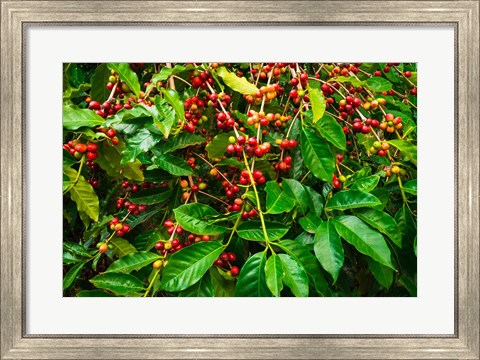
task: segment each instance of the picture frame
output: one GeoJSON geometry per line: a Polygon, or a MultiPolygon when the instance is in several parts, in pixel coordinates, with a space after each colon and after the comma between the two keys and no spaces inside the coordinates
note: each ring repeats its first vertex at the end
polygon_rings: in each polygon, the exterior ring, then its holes
{"type": "Polygon", "coordinates": [[[88,1],[89,12],[85,1],[5,1],[1,0],[1,30],[2,40],[1,63],[0,184],[1,298],[0,321],[1,359],[67,358],[73,359],[194,358],[341,358],[350,359],[373,358],[409,358],[420,359],[439,358],[478,359],[480,355],[479,225],[479,134],[480,103],[479,80],[479,1],[354,1],[148,1],[137,7],[137,1],[88,1]],[[96,25],[100,24],[117,25],[142,24],[156,25],[159,18],[168,18],[168,25],[211,24],[233,25],[261,23],[265,25],[361,25],[365,26],[388,25],[425,25],[450,24],[456,28],[456,133],[455,250],[455,333],[450,336],[422,334],[409,336],[383,334],[375,335],[224,335],[165,336],[103,335],[30,335],[25,332],[25,229],[26,215],[24,118],[25,84],[25,28],[30,24],[65,26],[69,24],[96,25]],[[113,20],[110,11],[113,7],[116,11],[113,20]],[[266,22],[265,13],[273,14],[266,22]]]}

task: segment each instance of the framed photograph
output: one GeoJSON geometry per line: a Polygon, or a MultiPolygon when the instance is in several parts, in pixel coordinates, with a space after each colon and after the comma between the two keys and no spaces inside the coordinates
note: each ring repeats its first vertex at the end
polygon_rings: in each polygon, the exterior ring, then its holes
{"type": "Polygon", "coordinates": [[[84,359],[180,358],[479,358],[479,106],[479,0],[457,2],[349,1],[153,1],[147,2],[1,1],[1,227],[1,359],[65,358],[84,359]]]}

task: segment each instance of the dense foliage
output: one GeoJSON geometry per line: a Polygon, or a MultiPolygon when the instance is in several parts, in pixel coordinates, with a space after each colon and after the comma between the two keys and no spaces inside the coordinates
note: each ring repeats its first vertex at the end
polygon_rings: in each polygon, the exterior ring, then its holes
{"type": "Polygon", "coordinates": [[[292,63],[190,64],[64,64],[63,151],[64,237],[63,248],[64,296],[416,296],[416,164],[416,64],[389,63],[315,64],[292,63]]]}

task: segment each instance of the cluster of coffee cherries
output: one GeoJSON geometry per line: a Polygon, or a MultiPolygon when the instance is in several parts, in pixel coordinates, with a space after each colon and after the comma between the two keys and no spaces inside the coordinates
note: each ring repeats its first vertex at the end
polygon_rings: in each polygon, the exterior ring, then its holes
{"type": "Polygon", "coordinates": [[[207,104],[209,107],[216,108],[221,108],[226,109],[228,105],[231,101],[231,95],[229,95],[223,92],[217,93],[213,92],[213,93],[207,95],[207,104]]]}
{"type": "Polygon", "coordinates": [[[152,188],[156,186],[155,185],[153,182],[144,182],[140,184],[136,184],[132,182],[126,180],[122,182],[121,187],[124,189],[129,192],[135,193],[139,191],[143,188],[144,189],[152,188]]]}
{"type": "Polygon", "coordinates": [[[78,140],[72,140],[67,142],[68,143],[63,145],[63,149],[70,152],[77,160],[81,158],[84,153],[88,160],[95,160],[98,156],[98,147],[97,143],[89,142],[86,144],[82,143],[78,140]]]}
{"type": "Polygon", "coordinates": [[[100,181],[96,178],[95,173],[96,171],[100,169],[99,165],[97,164],[92,160],[87,160],[85,163],[85,164],[89,170],[90,176],[87,180],[90,185],[95,188],[96,188],[100,185],[100,181]]]}
{"type": "MultiPolygon", "coordinates": [[[[104,133],[109,139],[112,145],[116,146],[120,141],[121,140],[117,137],[117,133],[115,129],[111,128],[98,128],[97,131],[104,133]]],[[[108,146],[108,142],[106,145],[108,146]]]]}
{"type": "Polygon", "coordinates": [[[184,192],[189,190],[193,193],[197,193],[199,191],[207,190],[208,184],[202,181],[201,181],[196,184],[193,184],[189,189],[189,182],[186,180],[184,179],[180,181],[180,185],[184,192]]]}
{"type": "Polygon", "coordinates": [[[233,198],[240,190],[240,189],[235,180],[231,182],[231,183],[225,180],[223,181],[222,182],[222,187],[224,188],[225,194],[228,198],[233,198]]]}
{"type": "Polygon", "coordinates": [[[104,102],[101,105],[99,101],[93,100],[89,97],[85,98],[85,100],[88,105],[88,108],[95,111],[97,115],[98,115],[104,118],[113,115],[123,108],[124,107],[121,103],[116,103],[116,99],[113,98],[104,102]]]}
{"type": "Polygon", "coordinates": [[[274,165],[275,170],[283,172],[288,172],[291,168],[291,164],[292,160],[291,156],[286,156],[283,160],[274,165]]]}
{"type": "Polygon", "coordinates": [[[248,114],[247,124],[251,126],[255,126],[256,129],[259,126],[263,126],[261,127],[267,126],[272,123],[276,126],[280,127],[293,118],[290,116],[281,115],[280,113],[268,113],[266,114],[262,112],[260,113],[253,110],[249,110],[248,114]]]}
{"type": "Polygon", "coordinates": [[[242,209],[243,201],[241,198],[235,198],[232,204],[229,204],[227,207],[227,211],[230,212],[237,212],[241,210],[242,209]]]}
{"type": "MultiPolygon", "coordinates": [[[[207,117],[202,115],[206,103],[197,96],[195,96],[186,99],[184,103],[185,117],[187,121],[182,130],[193,133],[197,125],[201,124],[208,119],[207,117]]],[[[178,124],[181,125],[181,122],[178,124]]]]}
{"type": "Polygon", "coordinates": [[[161,253],[162,255],[166,255],[168,253],[173,253],[182,249],[185,245],[181,243],[179,239],[178,238],[174,238],[166,241],[160,241],[155,244],[155,249],[161,253]]]}
{"type": "MultiPolygon", "coordinates": [[[[379,121],[375,119],[364,119],[363,121],[359,118],[354,118],[353,120],[352,127],[354,132],[358,133],[369,134],[371,131],[371,127],[378,127],[379,125],[379,121]]],[[[348,134],[348,128],[344,127],[344,132],[348,134]]]]}
{"type": "Polygon", "coordinates": [[[116,202],[116,208],[119,209],[125,208],[126,209],[130,212],[135,215],[140,215],[138,214],[142,213],[148,209],[148,205],[138,204],[136,204],[132,203],[124,198],[118,198],[116,202]]]}
{"type": "Polygon", "coordinates": [[[392,114],[388,112],[385,116],[385,121],[383,121],[380,125],[380,129],[384,130],[389,133],[393,133],[396,130],[401,130],[403,126],[401,117],[396,117],[392,114]]]}
{"type": "Polygon", "coordinates": [[[251,137],[247,139],[245,136],[241,135],[236,138],[232,135],[229,139],[229,144],[226,148],[226,152],[231,155],[239,156],[242,152],[244,150],[250,157],[255,156],[259,159],[269,152],[271,148],[271,144],[269,142],[265,142],[260,145],[256,137],[251,137]]]}
{"type": "Polygon", "coordinates": [[[278,83],[262,86],[261,86],[256,94],[252,95],[244,95],[245,100],[250,104],[258,105],[263,101],[268,102],[274,99],[279,95],[282,95],[284,92],[284,88],[278,83]]]}
{"type": "Polygon", "coordinates": [[[238,275],[240,271],[238,267],[237,266],[233,266],[230,264],[236,260],[236,254],[233,252],[224,252],[214,261],[214,265],[224,269],[226,268],[229,269],[226,273],[230,272],[230,274],[228,275],[236,276],[238,275]]]}
{"type": "Polygon", "coordinates": [[[343,99],[339,101],[338,106],[338,111],[340,111],[340,117],[345,118],[345,117],[353,115],[355,111],[355,109],[359,108],[362,104],[362,100],[360,98],[349,95],[343,99]]]}
{"type": "MultiPolygon", "coordinates": [[[[265,183],[266,179],[262,172],[262,171],[257,169],[253,171],[252,175],[255,182],[255,184],[259,184],[260,185],[265,183]]],[[[242,185],[246,185],[250,184],[250,178],[248,170],[242,170],[240,174],[239,183],[242,185]]]]}
{"type": "Polygon", "coordinates": [[[339,189],[340,188],[342,183],[346,181],[346,180],[345,176],[341,175],[337,176],[336,174],[333,174],[332,181],[333,186],[335,189],[339,189]]]}
{"type": "Polygon", "coordinates": [[[117,236],[121,237],[123,236],[131,230],[130,225],[125,222],[122,223],[117,217],[114,217],[109,223],[109,228],[114,231],[115,231],[117,236]]]}
{"type": "Polygon", "coordinates": [[[406,170],[399,167],[399,166],[395,164],[391,166],[385,166],[384,169],[386,176],[386,177],[390,177],[394,174],[401,176],[403,176],[407,174],[407,172],[406,170]]]}
{"type": "Polygon", "coordinates": [[[229,130],[233,128],[236,124],[236,120],[232,117],[230,112],[224,112],[223,111],[215,113],[216,122],[217,126],[220,130],[229,130]]]}
{"type": "Polygon", "coordinates": [[[382,156],[382,157],[387,155],[387,151],[389,150],[390,146],[388,143],[389,142],[382,141],[384,142],[376,141],[372,144],[374,145],[369,149],[369,153],[379,155],[377,156],[382,156]]]}
{"type": "Polygon", "coordinates": [[[190,80],[194,89],[202,88],[203,89],[207,89],[208,85],[213,86],[214,84],[214,80],[210,72],[208,71],[200,71],[196,69],[191,72],[191,73],[189,77],[190,80]]]}

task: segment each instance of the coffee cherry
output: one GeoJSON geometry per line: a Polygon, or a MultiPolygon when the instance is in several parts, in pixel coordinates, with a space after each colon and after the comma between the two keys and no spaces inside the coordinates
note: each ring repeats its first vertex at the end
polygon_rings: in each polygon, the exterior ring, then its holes
{"type": "Polygon", "coordinates": [[[155,269],[159,269],[163,264],[162,260],[155,260],[157,261],[153,262],[152,267],[155,269]]]}
{"type": "Polygon", "coordinates": [[[236,141],[235,137],[234,136],[230,136],[229,138],[229,142],[230,144],[234,144],[236,141]]]}
{"type": "Polygon", "coordinates": [[[95,143],[91,143],[91,142],[87,144],[87,151],[94,152],[98,151],[98,145],[95,143]]]}
{"type": "Polygon", "coordinates": [[[180,185],[183,189],[184,188],[188,187],[189,184],[187,180],[182,180],[180,181],[180,185]]]}
{"type": "Polygon", "coordinates": [[[102,243],[99,247],[98,249],[100,253],[105,253],[108,249],[108,245],[104,243],[102,243]]]}
{"type": "Polygon", "coordinates": [[[95,160],[98,156],[98,152],[94,152],[88,151],[86,154],[87,159],[91,160],[95,160]]]}
{"type": "Polygon", "coordinates": [[[401,170],[397,165],[395,165],[391,167],[391,172],[395,174],[396,174],[400,173],[400,169],[401,170]]]}
{"type": "Polygon", "coordinates": [[[237,266],[233,266],[230,270],[232,276],[236,276],[238,275],[240,271],[238,267],[237,266]]]}
{"type": "Polygon", "coordinates": [[[252,137],[248,139],[248,145],[250,145],[252,147],[256,147],[258,144],[257,138],[256,137],[252,137]]]}
{"type": "Polygon", "coordinates": [[[164,248],[164,243],[159,241],[159,243],[158,241],[155,245],[155,249],[158,250],[163,250],[164,248]]]}
{"type": "Polygon", "coordinates": [[[80,143],[78,144],[76,144],[75,147],[74,147],[77,152],[82,153],[86,152],[87,150],[87,145],[80,143]]]}

